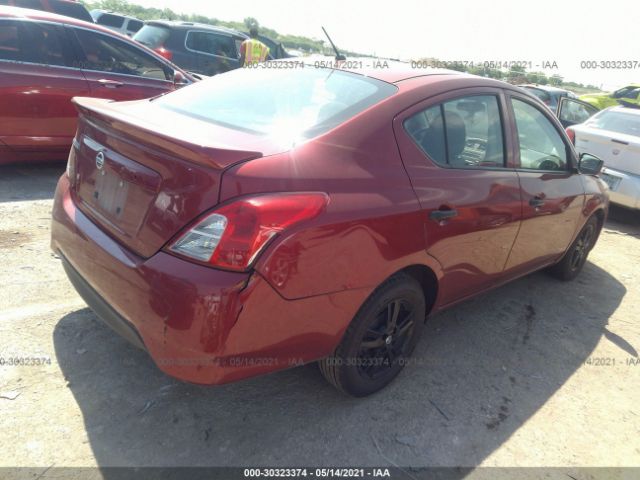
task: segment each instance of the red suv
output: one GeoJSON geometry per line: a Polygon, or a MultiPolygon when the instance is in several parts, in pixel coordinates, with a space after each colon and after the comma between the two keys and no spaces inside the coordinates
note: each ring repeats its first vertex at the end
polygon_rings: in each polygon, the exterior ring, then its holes
{"type": "Polygon", "coordinates": [[[73,96],[87,96],[118,100],[129,100],[151,97],[175,89],[177,84],[192,81],[191,77],[171,63],[145,47],[108,29],[82,21],[45,12],[12,7],[0,7],[0,95],[2,107],[0,118],[0,164],[36,160],[63,160],[67,158],[76,127],[77,113],[71,102],[73,96]]]}
{"type": "Polygon", "coordinates": [[[520,89],[498,81],[453,72],[368,69],[354,71],[308,66],[297,69],[238,69],[155,99],[122,103],[83,98],[75,99],[81,116],[67,170],[58,183],[53,211],[52,249],[59,254],[70,280],[98,316],[139,347],[146,349],[165,373],[200,384],[220,384],[317,360],[328,381],[349,394],[363,396],[382,388],[400,372],[417,341],[427,315],[543,267],[566,281],[580,272],[605,220],[608,206],[607,187],[596,176],[603,162],[585,155],[579,158],[557,119],[538,99],[520,89]]]}

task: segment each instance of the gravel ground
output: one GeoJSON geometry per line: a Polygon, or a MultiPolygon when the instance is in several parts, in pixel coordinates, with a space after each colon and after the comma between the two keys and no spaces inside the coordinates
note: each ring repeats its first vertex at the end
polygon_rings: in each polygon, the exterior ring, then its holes
{"type": "Polygon", "coordinates": [[[0,367],[0,466],[88,466],[265,465],[538,466],[640,466],[640,328],[637,317],[640,310],[640,215],[615,209],[580,278],[565,284],[539,272],[453,308],[429,320],[415,356],[419,363],[408,367],[387,389],[367,399],[347,399],[324,382],[314,364],[221,387],[201,387],[178,382],[162,374],[143,352],[136,350],[101,324],[74,291],[49,247],[50,214],[55,183],[65,166],[1,167],[0,172],[0,354],[6,364],[0,367]],[[5,362],[13,357],[44,358],[41,365],[8,366],[5,362]]]}

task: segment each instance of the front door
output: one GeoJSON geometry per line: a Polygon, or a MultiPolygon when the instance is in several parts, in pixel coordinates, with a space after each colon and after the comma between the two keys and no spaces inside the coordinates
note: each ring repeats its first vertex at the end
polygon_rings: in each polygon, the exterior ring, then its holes
{"type": "Polygon", "coordinates": [[[572,242],[584,203],[584,188],[576,166],[572,148],[557,122],[549,110],[535,104],[527,97],[511,93],[509,115],[512,120],[514,143],[516,147],[516,159],[522,191],[522,224],[506,267],[509,274],[515,274],[529,271],[558,259],[572,242]]]}
{"type": "Polygon", "coordinates": [[[68,27],[69,33],[77,39],[77,47],[80,53],[82,70],[90,85],[92,97],[120,100],[134,100],[152,97],[174,89],[172,69],[143,49],[108,34],[88,29],[77,27],[68,27]]]}
{"type": "Polygon", "coordinates": [[[504,267],[516,237],[520,221],[521,203],[518,176],[510,164],[511,140],[505,136],[502,120],[504,116],[504,97],[501,90],[492,88],[461,89],[429,100],[408,109],[394,120],[394,129],[402,158],[423,211],[426,251],[441,264],[444,275],[440,283],[439,295],[441,304],[448,304],[501,282],[504,267]]]}

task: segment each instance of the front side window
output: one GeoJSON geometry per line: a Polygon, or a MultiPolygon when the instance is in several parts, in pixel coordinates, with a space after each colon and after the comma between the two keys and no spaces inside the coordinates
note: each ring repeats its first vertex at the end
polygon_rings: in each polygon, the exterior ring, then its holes
{"type": "Polygon", "coordinates": [[[165,95],[154,100],[160,106],[194,118],[257,135],[268,135],[283,142],[320,135],[395,93],[398,89],[394,85],[348,72],[318,68],[290,69],[239,69],[209,78],[165,95]]]}
{"type": "Polygon", "coordinates": [[[535,170],[547,170],[558,171],[567,170],[567,149],[560,134],[554,126],[539,109],[523,101],[513,98],[512,103],[519,141],[520,161],[520,168],[535,170]]]}
{"type": "Polygon", "coordinates": [[[627,98],[630,93],[638,87],[628,86],[620,89],[614,92],[612,95],[613,98],[627,98]]]}
{"type": "Polygon", "coordinates": [[[85,56],[83,64],[83,69],[101,71],[111,73],[130,75],[160,80],[170,80],[171,75],[168,67],[142,50],[110,36],[81,29],[74,29],[85,56]]]}
{"type": "Polygon", "coordinates": [[[230,58],[237,58],[234,41],[231,36],[214,34],[213,33],[197,31],[191,31],[187,33],[186,43],[186,47],[191,50],[203,53],[230,58]]]}
{"type": "Polygon", "coordinates": [[[459,168],[495,167],[503,167],[505,163],[503,141],[502,126],[498,98],[492,95],[478,95],[465,97],[444,103],[424,110],[405,120],[404,125],[406,130],[419,147],[434,161],[440,165],[459,168]]]}
{"type": "Polygon", "coordinates": [[[133,38],[136,41],[146,46],[151,49],[156,49],[162,47],[170,36],[171,32],[169,28],[159,25],[144,25],[136,34],[133,38]]]}

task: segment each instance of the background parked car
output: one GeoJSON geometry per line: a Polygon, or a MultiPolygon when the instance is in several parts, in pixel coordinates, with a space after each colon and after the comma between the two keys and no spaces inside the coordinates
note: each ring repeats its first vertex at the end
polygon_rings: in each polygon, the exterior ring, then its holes
{"type": "Polygon", "coordinates": [[[240,44],[248,37],[242,33],[230,29],[191,22],[173,21],[149,21],[134,35],[133,39],[150,48],[186,70],[200,74],[210,76],[228,71],[239,67],[240,51],[240,44]]]}
{"type": "Polygon", "coordinates": [[[588,94],[580,96],[579,99],[592,105],[598,109],[602,109],[613,106],[618,105],[633,106],[640,107],[640,84],[631,84],[610,93],[600,93],[588,94]]]}
{"type": "Polygon", "coordinates": [[[98,24],[127,36],[132,36],[142,28],[144,24],[144,22],[134,17],[122,15],[116,13],[98,9],[93,9],[90,13],[94,21],[98,24]]]}
{"type": "MultiPolygon", "coordinates": [[[[633,209],[640,209],[640,109],[617,106],[601,111],[590,117],[583,123],[569,126],[567,132],[574,143],[578,152],[588,152],[598,156],[606,163],[601,175],[602,179],[609,185],[611,202],[633,209]]],[[[578,102],[574,100],[567,102],[563,102],[559,113],[561,117],[565,115],[565,111],[577,108],[571,104],[578,102]]]]}
{"type": "Polygon", "coordinates": [[[555,87],[543,85],[520,85],[520,87],[525,89],[537,97],[554,112],[556,111],[560,99],[564,97],[573,98],[578,98],[574,93],[567,90],[555,87]]]}
{"type": "Polygon", "coordinates": [[[93,23],[93,18],[89,12],[83,4],[73,0],[0,0],[0,5],[20,7],[50,12],[93,23]]]}
{"type": "Polygon", "coordinates": [[[59,160],[67,157],[76,128],[77,112],[71,102],[73,96],[86,96],[120,100],[129,100],[151,97],[174,89],[179,84],[193,81],[189,75],[147,48],[123,36],[97,25],[49,13],[12,7],[0,7],[0,97],[2,101],[2,114],[0,118],[0,163],[34,160],[59,160]]]}

